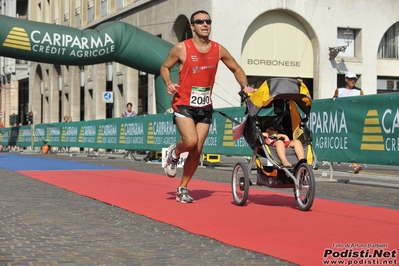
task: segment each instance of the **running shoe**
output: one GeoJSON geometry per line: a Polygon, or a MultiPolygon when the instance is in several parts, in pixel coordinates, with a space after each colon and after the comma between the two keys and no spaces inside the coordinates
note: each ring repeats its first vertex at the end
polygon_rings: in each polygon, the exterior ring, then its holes
{"type": "Polygon", "coordinates": [[[178,187],[176,193],[176,201],[183,203],[193,203],[194,201],[194,199],[188,194],[188,190],[186,188],[182,187],[178,187]]]}
{"type": "Polygon", "coordinates": [[[176,147],[176,146],[177,145],[174,144],[170,145],[167,151],[167,156],[166,161],[164,167],[165,172],[168,177],[172,178],[176,176],[177,170],[177,164],[179,160],[180,159],[177,159],[173,158],[172,154],[176,147]]]}

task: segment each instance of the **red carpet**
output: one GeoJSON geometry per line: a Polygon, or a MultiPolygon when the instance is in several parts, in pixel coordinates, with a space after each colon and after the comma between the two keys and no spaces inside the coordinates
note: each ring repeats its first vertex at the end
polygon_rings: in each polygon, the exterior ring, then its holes
{"type": "MultiPolygon", "coordinates": [[[[24,175],[61,187],[73,192],[108,203],[165,223],[176,226],[190,232],[212,238],[227,244],[269,255],[301,265],[323,265],[323,254],[327,248],[337,253],[345,251],[345,247],[332,245],[352,243],[356,245],[384,244],[383,251],[391,251],[399,248],[399,211],[390,209],[365,206],[328,200],[316,199],[310,212],[303,212],[297,209],[293,195],[266,191],[251,187],[247,206],[241,207],[234,205],[229,184],[214,183],[193,179],[190,184],[191,194],[197,201],[192,204],[182,204],[175,201],[175,189],[181,179],[170,179],[164,176],[130,170],[91,170],[89,171],[19,171],[24,175]]],[[[371,250],[376,249],[372,247],[356,248],[352,247],[352,251],[371,250]]]]}

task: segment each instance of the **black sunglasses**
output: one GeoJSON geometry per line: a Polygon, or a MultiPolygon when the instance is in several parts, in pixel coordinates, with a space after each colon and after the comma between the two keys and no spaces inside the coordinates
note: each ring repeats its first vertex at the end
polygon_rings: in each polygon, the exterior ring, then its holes
{"type": "Polygon", "coordinates": [[[205,21],[208,25],[211,25],[212,21],[211,19],[198,19],[192,22],[194,23],[191,24],[200,24],[200,25],[204,24],[205,21]]]}

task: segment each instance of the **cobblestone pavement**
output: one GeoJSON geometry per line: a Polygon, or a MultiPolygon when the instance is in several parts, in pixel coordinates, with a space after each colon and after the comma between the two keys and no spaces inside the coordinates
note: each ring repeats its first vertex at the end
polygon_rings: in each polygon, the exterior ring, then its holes
{"type": "MultiPolygon", "coordinates": [[[[168,265],[294,265],[287,262],[265,255],[230,246],[202,236],[191,234],[176,227],[161,223],[105,203],[90,199],[4,169],[0,169],[0,222],[0,265],[168,265]]],[[[363,185],[340,182],[321,182],[317,183],[317,197],[399,209],[398,189],[376,185],[363,185]]],[[[49,154],[45,155],[37,154],[33,156],[92,163],[163,174],[163,169],[159,163],[144,163],[140,161],[124,160],[117,156],[110,160],[105,157],[70,156],[49,154]]],[[[200,167],[194,178],[226,183],[230,182],[232,165],[243,158],[232,158],[222,167],[208,168],[200,167]]],[[[341,172],[343,180],[350,178],[352,175],[341,172]]],[[[391,183],[399,184],[399,178],[393,177],[391,183]]],[[[314,172],[321,175],[322,171],[318,170],[314,172]]],[[[382,177],[376,177],[378,182],[382,177]]],[[[356,178],[362,178],[359,174],[356,178]]]]}

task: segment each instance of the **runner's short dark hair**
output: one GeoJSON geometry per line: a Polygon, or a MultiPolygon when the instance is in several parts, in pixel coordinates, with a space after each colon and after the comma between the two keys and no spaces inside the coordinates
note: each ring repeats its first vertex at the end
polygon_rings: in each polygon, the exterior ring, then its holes
{"type": "Polygon", "coordinates": [[[210,16],[208,12],[203,10],[199,10],[195,12],[191,15],[190,19],[190,23],[193,24],[194,22],[194,16],[198,14],[205,14],[209,16],[210,16]]]}

